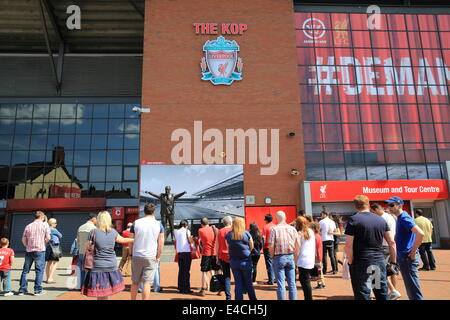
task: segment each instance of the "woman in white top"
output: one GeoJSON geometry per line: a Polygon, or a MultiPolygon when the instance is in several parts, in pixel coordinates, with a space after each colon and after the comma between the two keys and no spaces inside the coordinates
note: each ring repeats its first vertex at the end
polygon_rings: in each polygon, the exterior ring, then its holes
{"type": "Polygon", "coordinates": [[[295,258],[296,264],[298,268],[299,274],[299,280],[301,284],[303,291],[305,300],[312,300],[312,295],[311,280],[310,273],[314,267],[315,261],[315,236],[313,230],[309,228],[309,223],[305,217],[299,216],[296,220],[296,228],[299,234],[300,244],[298,252],[295,252],[295,258]]]}
{"type": "Polygon", "coordinates": [[[188,228],[188,221],[183,219],[180,223],[179,229],[175,231],[176,250],[178,255],[178,264],[179,268],[178,279],[178,289],[180,293],[187,294],[193,292],[190,287],[190,281],[191,255],[191,244],[193,241],[191,234],[188,228]]]}

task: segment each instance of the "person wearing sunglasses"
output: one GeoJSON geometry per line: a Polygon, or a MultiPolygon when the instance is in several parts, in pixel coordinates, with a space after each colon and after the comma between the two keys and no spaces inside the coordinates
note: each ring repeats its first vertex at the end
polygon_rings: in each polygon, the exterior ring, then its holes
{"type": "Polygon", "coordinates": [[[397,262],[399,266],[408,296],[410,300],[423,300],[424,298],[422,294],[418,275],[419,259],[418,249],[424,237],[424,233],[416,224],[413,218],[403,209],[404,202],[400,197],[394,196],[384,201],[388,206],[387,208],[389,212],[397,216],[396,232],[397,262]]]}

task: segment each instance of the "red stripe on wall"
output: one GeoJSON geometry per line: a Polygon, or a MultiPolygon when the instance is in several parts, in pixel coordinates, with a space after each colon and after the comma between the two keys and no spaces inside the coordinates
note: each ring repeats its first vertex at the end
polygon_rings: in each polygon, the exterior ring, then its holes
{"type": "Polygon", "coordinates": [[[104,209],[106,204],[106,198],[54,198],[52,199],[16,199],[7,201],[7,206],[6,211],[15,211],[54,210],[76,210],[74,211],[100,210],[104,209]]]}

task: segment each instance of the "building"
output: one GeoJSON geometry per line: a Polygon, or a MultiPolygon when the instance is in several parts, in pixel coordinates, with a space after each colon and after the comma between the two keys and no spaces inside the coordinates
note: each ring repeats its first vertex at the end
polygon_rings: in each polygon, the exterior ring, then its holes
{"type": "Polygon", "coordinates": [[[117,229],[137,218],[139,210],[139,164],[244,164],[244,191],[247,222],[262,220],[263,214],[284,209],[292,219],[299,208],[317,216],[323,208],[346,216],[353,213],[350,201],[356,193],[366,194],[375,202],[394,195],[402,195],[409,210],[420,207],[434,220],[436,246],[450,247],[450,222],[448,197],[450,134],[449,88],[450,80],[450,9],[412,1],[377,2],[381,9],[380,16],[367,15],[370,2],[336,6],[324,1],[229,0],[225,2],[205,0],[178,1],[162,0],[90,0],[76,2],[81,10],[81,29],[69,30],[67,22],[76,19],[67,10],[74,2],[66,0],[13,1],[1,0],[8,6],[0,15],[3,22],[0,31],[0,222],[4,234],[18,241],[32,211],[40,208],[57,218],[65,238],[65,249],[73,239],[76,228],[89,212],[111,208],[117,229]],[[134,112],[149,108],[149,113],[134,112]],[[227,65],[222,60],[235,62],[227,65]]]}

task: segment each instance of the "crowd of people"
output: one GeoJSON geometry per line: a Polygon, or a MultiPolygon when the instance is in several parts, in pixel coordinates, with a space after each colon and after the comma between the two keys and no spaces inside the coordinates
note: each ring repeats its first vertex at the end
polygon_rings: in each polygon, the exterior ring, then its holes
{"type": "MultiPolygon", "coordinates": [[[[207,291],[212,291],[212,283],[218,282],[219,289],[213,287],[219,296],[223,291],[227,300],[232,299],[231,284],[231,274],[234,280],[234,300],[243,300],[246,294],[250,300],[257,300],[256,290],[258,262],[263,254],[267,273],[267,281],[262,284],[270,286],[276,285],[276,293],[279,300],[286,300],[286,282],[289,300],[297,300],[297,279],[300,284],[305,300],[313,300],[313,291],[326,289],[324,274],[338,274],[338,265],[342,264],[343,277],[350,279],[355,300],[371,300],[373,295],[377,300],[395,300],[401,297],[397,276],[401,274],[408,298],[412,300],[423,300],[418,270],[436,270],[436,263],[431,247],[433,226],[420,209],[415,209],[415,220],[403,208],[404,201],[398,197],[387,199],[384,207],[378,203],[370,203],[368,196],[358,195],[353,201],[357,214],[348,217],[345,228],[341,217],[323,210],[320,221],[300,211],[295,220],[288,223],[285,212],[279,210],[274,217],[270,214],[264,216],[264,226],[260,229],[256,223],[250,223],[247,231],[244,218],[225,216],[222,220],[222,228],[211,225],[207,218],[202,218],[198,237],[194,237],[190,230],[188,221],[182,219],[175,233],[176,260],[179,268],[177,285],[178,293],[205,296],[207,291]],[[198,294],[191,289],[190,273],[193,259],[200,259],[201,284],[198,294]],[[340,241],[345,234],[345,246],[341,262],[337,255],[340,241]],[[419,269],[419,252],[424,266],[419,269]],[[332,267],[328,273],[328,258],[332,267]]],[[[124,277],[131,276],[130,298],[136,301],[139,291],[143,300],[149,299],[152,285],[154,291],[161,292],[160,281],[160,261],[164,246],[164,229],[162,223],[155,218],[155,204],[146,204],[143,217],[129,224],[121,236],[113,227],[111,215],[107,210],[89,215],[86,222],[79,227],[71,252],[76,258],[72,263],[77,265],[76,273],[81,294],[103,300],[125,289],[124,277]],[[118,265],[115,250],[116,242],[122,245],[122,258],[118,265]]],[[[22,239],[26,251],[18,295],[28,294],[27,276],[34,262],[35,267],[34,296],[44,295],[42,284],[45,273],[47,284],[56,283],[54,277],[57,264],[62,255],[60,242],[63,235],[58,231],[56,218],[48,219],[42,211],[35,211],[34,221],[25,227],[22,239]]],[[[14,250],[9,247],[9,240],[3,237],[0,242],[0,279],[4,296],[14,295],[11,286],[11,268],[14,261],[14,250]]]]}

